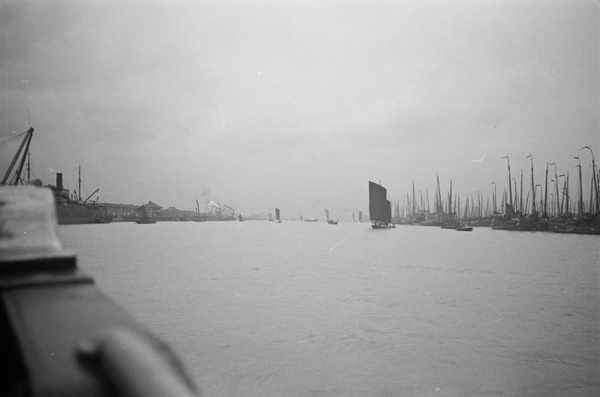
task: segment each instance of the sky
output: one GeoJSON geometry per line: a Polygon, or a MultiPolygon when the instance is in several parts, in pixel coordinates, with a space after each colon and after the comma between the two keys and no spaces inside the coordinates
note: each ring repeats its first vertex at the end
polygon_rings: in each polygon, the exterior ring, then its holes
{"type": "MultiPolygon", "coordinates": [[[[278,206],[283,216],[323,216],[326,206],[337,219],[351,217],[351,212],[368,210],[368,181],[381,182],[391,199],[404,199],[412,188],[433,200],[438,175],[443,196],[450,188],[461,197],[491,194],[496,185],[499,196],[507,184],[507,155],[513,176],[519,180],[522,169],[527,189],[530,185],[532,155],[536,184],[544,184],[546,163],[555,162],[558,175],[569,173],[573,189],[577,189],[578,156],[581,160],[586,196],[591,175],[591,152],[600,157],[600,2],[596,1],[271,1],[0,1],[0,143],[34,126],[30,165],[34,175],[46,184],[54,184],[56,172],[63,172],[66,187],[75,189],[80,165],[85,195],[99,188],[100,201],[142,205],[150,200],[164,207],[192,209],[211,200],[232,207],[243,214],[274,212],[278,206]]],[[[0,170],[3,175],[18,146],[14,143],[0,148],[0,170]]]]}

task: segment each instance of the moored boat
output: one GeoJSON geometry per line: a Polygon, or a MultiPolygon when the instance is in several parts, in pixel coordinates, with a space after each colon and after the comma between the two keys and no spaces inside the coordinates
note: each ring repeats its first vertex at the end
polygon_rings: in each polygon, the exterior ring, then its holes
{"type": "MultiPolygon", "coordinates": [[[[71,196],[69,190],[64,189],[62,181],[62,173],[57,173],[56,186],[49,185],[53,192],[55,198],[58,221],[59,225],[110,223],[112,218],[102,205],[88,202],[92,195],[96,193],[98,189],[91,194],[87,199],[83,200],[78,196],[71,196]]],[[[79,178],[79,186],[81,186],[81,178],[79,178]]]]}
{"type": "MultiPolygon", "coordinates": [[[[62,173],[57,173],[56,178],[56,186],[47,185],[53,192],[57,217],[59,225],[78,224],[109,223],[112,218],[103,206],[97,203],[89,202],[90,198],[100,190],[98,188],[84,200],[81,196],[81,167],[79,167],[79,174],[77,194],[71,195],[70,191],[64,188],[62,182],[62,173]]],[[[24,137],[7,170],[0,184],[12,186],[19,185],[32,182],[29,178],[25,179],[22,175],[26,159],[28,158],[30,145],[32,140],[34,128],[28,128],[30,129],[23,133],[24,137]]],[[[27,170],[30,168],[28,163],[27,170]]],[[[41,187],[41,182],[38,182],[41,187]]]]}
{"type": "Polygon", "coordinates": [[[596,215],[587,216],[582,219],[577,218],[561,219],[563,220],[556,219],[549,222],[549,231],[554,233],[571,234],[577,234],[600,235],[600,214],[594,214],[596,215]]]}
{"type": "Polygon", "coordinates": [[[156,222],[155,220],[149,219],[140,219],[135,221],[137,222],[135,223],[140,224],[155,224],[156,222]]]}

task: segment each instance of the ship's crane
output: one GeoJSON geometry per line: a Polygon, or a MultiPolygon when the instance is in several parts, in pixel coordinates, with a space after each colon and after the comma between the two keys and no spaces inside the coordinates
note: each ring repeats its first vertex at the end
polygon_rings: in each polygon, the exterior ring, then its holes
{"type": "Polygon", "coordinates": [[[30,127],[25,133],[25,136],[18,149],[10,164],[8,169],[0,183],[0,185],[14,185],[23,184],[21,177],[21,173],[23,169],[27,155],[29,151],[29,147],[32,139],[34,128],[30,127]],[[19,164],[15,172],[13,179],[8,183],[7,182],[19,158],[20,158],[19,164]],[[25,149],[23,152],[23,147],[25,149]]]}
{"type": "Polygon", "coordinates": [[[97,189],[86,198],[83,202],[84,204],[95,194],[99,191],[99,188],[97,189]]]}

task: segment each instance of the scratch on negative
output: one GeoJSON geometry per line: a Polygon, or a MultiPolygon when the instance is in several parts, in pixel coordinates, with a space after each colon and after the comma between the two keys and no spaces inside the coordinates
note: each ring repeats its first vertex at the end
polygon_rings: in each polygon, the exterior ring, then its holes
{"type": "Polygon", "coordinates": [[[490,304],[487,304],[501,317],[492,321],[491,322],[491,323],[496,322],[504,319],[503,315],[490,304]]]}
{"type": "Polygon", "coordinates": [[[330,248],[329,253],[330,256],[332,256],[332,250],[346,241],[346,239],[343,240],[339,243],[330,248]]]}

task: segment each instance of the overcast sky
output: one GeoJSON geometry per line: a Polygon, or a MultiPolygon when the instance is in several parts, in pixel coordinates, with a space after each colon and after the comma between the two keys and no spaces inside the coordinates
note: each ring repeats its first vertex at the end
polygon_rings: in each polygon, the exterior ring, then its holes
{"type": "MultiPolygon", "coordinates": [[[[46,184],[55,182],[55,172],[62,172],[68,188],[74,189],[80,163],[86,194],[98,188],[101,201],[140,204],[150,201],[187,210],[212,199],[244,213],[272,212],[279,206],[283,216],[322,215],[327,206],[337,218],[346,210],[368,210],[368,181],[382,182],[391,198],[405,197],[414,180],[416,190],[433,197],[438,173],[444,195],[452,179],[453,191],[461,196],[491,193],[495,181],[499,192],[506,186],[506,154],[510,159],[514,177],[523,169],[528,188],[532,153],[538,183],[542,184],[547,162],[557,162],[558,174],[569,172],[572,180],[578,178],[575,155],[582,159],[585,184],[591,177],[591,152],[579,150],[588,144],[600,157],[600,1],[296,1],[24,1],[0,0],[0,141],[29,128],[27,109],[35,132],[31,150],[32,172],[46,184]]],[[[4,173],[17,145],[12,145],[0,151],[0,172],[4,173]]]]}

